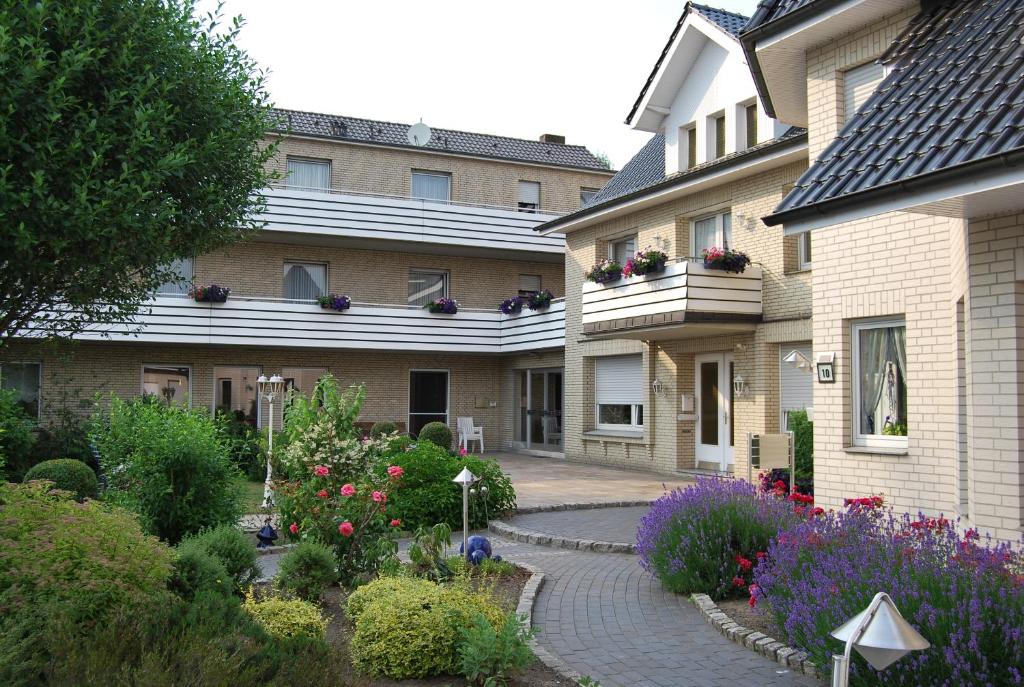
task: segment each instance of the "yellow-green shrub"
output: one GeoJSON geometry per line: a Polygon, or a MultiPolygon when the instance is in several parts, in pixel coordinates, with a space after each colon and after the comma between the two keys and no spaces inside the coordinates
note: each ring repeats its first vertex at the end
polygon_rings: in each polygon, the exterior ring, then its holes
{"type": "Polygon", "coordinates": [[[297,599],[289,599],[275,596],[259,599],[251,592],[246,595],[242,608],[271,635],[279,638],[300,637],[319,639],[324,637],[328,622],[315,604],[297,599]]]}
{"type": "Polygon", "coordinates": [[[482,615],[495,628],[500,628],[504,620],[504,613],[489,597],[458,586],[442,586],[425,579],[397,577],[380,578],[358,590],[350,597],[347,612],[357,626],[351,642],[351,653],[355,666],[362,671],[395,679],[420,678],[436,675],[457,673],[459,668],[458,645],[463,629],[471,626],[478,615],[482,615]]]}

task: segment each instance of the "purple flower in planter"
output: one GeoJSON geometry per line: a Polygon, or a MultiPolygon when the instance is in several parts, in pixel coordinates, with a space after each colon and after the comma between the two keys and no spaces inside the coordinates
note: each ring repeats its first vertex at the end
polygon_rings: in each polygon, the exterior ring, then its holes
{"type": "Polygon", "coordinates": [[[223,303],[227,300],[230,293],[230,288],[218,286],[215,283],[208,286],[195,286],[190,289],[189,293],[196,302],[223,303]]]}
{"type": "Polygon", "coordinates": [[[620,279],[623,272],[623,267],[620,263],[613,259],[604,259],[595,265],[585,276],[589,281],[597,283],[606,283],[620,279]]]}
{"type": "Polygon", "coordinates": [[[433,314],[456,314],[458,310],[458,303],[454,299],[448,298],[439,298],[428,303],[423,307],[433,314]]]}
{"type": "Polygon", "coordinates": [[[330,294],[316,298],[321,308],[330,309],[341,312],[349,309],[351,305],[351,299],[347,296],[332,293],[330,294]]]}
{"type": "Polygon", "coordinates": [[[517,314],[521,312],[525,300],[519,296],[513,296],[503,301],[499,307],[501,312],[507,315],[517,314]]]}
{"type": "Polygon", "coordinates": [[[751,260],[745,253],[724,248],[713,247],[702,250],[702,257],[704,266],[709,269],[715,269],[737,274],[745,271],[746,266],[750,264],[751,260]]]}
{"type": "Polygon", "coordinates": [[[553,299],[553,295],[551,291],[547,289],[541,289],[543,290],[531,293],[527,298],[526,305],[532,311],[540,310],[548,307],[553,299]]]}

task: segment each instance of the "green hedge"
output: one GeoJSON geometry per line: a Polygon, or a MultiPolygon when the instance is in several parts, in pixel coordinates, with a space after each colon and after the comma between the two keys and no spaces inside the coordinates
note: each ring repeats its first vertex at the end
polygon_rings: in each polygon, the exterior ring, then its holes
{"type": "Polygon", "coordinates": [[[26,473],[24,481],[41,480],[47,480],[53,482],[55,487],[73,493],[78,501],[98,497],[98,480],[93,469],[81,461],[73,459],[55,459],[44,461],[35,465],[26,473]]]}
{"type": "Polygon", "coordinates": [[[393,422],[387,421],[383,421],[374,423],[371,428],[369,434],[372,439],[377,439],[384,435],[394,433],[398,431],[397,425],[393,422]]]}
{"type": "Polygon", "coordinates": [[[445,423],[439,422],[429,422],[420,431],[417,438],[420,442],[428,441],[446,450],[451,450],[453,436],[450,429],[445,423]]]}

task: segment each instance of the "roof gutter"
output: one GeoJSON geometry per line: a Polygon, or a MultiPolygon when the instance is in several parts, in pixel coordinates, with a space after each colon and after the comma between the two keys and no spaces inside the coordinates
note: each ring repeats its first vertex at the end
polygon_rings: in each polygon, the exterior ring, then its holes
{"type": "Polygon", "coordinates": [[[741,153],[732,157],[720,164],[710,164],[693,171],[675,175],[654,184],[609,200],[554,219],[534,227],[533,231],[544,232],[552,231],[563,225],[645,197],[687,182],[691,182],[727,170],[732,167],[740,165],[763,154],[786,148],[790,146],[799,147],[807,143],[807,131],[784,138],[779,138],[755,148],[750,149],[750,154],[741,153]]]}
{"type": "Polygon", "coordinates": [[[976,178],[981,175],[1005,169],[1012,169],[1024,164],[1024,149],[1018,149],[1007,153],[1002,153],[952,167],[938,170],[903,180],[899,180],[844,196],[772,214],[761,219],[767,226],[774,226],[838,213],[848,208],[873,204],[896,193],[916,193],[932,185],[944,183],[953,183],[976,178]]]}

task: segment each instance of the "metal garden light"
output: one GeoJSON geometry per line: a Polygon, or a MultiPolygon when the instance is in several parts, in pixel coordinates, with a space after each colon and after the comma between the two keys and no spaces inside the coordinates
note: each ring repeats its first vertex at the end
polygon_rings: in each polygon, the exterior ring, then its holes
{"type": "Polygon", "coordinates": [[[271,458],[273,450],[273,435],[274,403],[283,395],[285,383],[283,378],[278,375],[273,375],[269,379],[264,375],[260,375],[257,380],[258,395],[267,400],[269,407],[268,430],[268,451],[266,467],[266,475],[264,487],[264,496],[262,507],[266,509],[270,509],[272,502],[271,493],[272,475],[271,458]]]}
{"type": "Polygon", "coordinates": [[[865,610],[833,631],[830,635],[846,644],[844,653],[833,655],[833,678],[832,687],[848,687],[851,652],[855,648],[875,670],[881,671],[911,651],[927,649],[931,646],[903,617],[889,596],[880,591],[865,610]]]}
{"type": "Polygon", "coordinates": [[[463,554],[468,556],[468,541],[469,519],[468,514],[469,488],[471,484],[475,483],[478,479],[468,468],[464,467],[460,473],[452,481],[462,486],[463,494],[463,554]]]}

